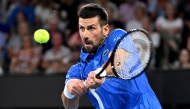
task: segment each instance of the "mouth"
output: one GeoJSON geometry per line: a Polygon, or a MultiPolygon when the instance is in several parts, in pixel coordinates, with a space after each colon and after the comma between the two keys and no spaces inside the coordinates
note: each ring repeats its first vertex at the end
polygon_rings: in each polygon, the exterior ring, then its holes
{"type": "Polygon", "coordinates": [[[85,43],[85,46],[89,46],[93,44],[90,43],[85,43]]]}
{"type": "Polygon", "coordinates": [[[84,45],[85,47],[89,47],[93,45],[91,41],[85,41],[84,45]]]}

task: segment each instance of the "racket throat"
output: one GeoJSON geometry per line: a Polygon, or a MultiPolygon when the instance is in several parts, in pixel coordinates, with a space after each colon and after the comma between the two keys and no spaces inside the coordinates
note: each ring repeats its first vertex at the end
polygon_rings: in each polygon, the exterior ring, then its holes
{"type": "MultiPolygon", "coordinates": [[[[113,65],[111,67],[112,71],[117,78],[121,78],[120,77],[117,73],[116,71],[115,73],[115,69],[113,65]]],[[[120,62],[119,63],[120,65],[120,62]]]]}
{"type": "Polygon", "coordinates": [[[97,80],[98,79],[102,79],[104,77],[99,76],[101,75],[96,75],[97,80]]]}

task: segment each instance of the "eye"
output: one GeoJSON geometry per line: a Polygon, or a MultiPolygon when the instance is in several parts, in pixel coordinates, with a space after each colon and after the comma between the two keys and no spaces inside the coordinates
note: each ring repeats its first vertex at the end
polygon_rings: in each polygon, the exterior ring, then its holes
{"type": "Polygon", "coordinates": [[[81,31],[84,31],[86,29],[83,27],[79,27],[80,32],[81,31]]]}
{"type": "Polygon", "coordinates": [[[95,30],[95,28],[93,27],[88,27],[88,30],[93,31],[91,30],[95,30]]]}

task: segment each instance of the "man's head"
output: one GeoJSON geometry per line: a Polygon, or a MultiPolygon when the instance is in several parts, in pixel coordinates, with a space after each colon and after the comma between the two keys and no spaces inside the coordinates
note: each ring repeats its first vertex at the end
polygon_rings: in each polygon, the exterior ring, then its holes
{"type": "Polygon", "coordinates": [[[103,43],[106,38],[107,34],[108,36],[109,30],[108,21],[108,17],[107,13],[104,8],[97,4],[91,3],[92,4],[87,4],[82,7],[81,8],[78,13],[79,21],[79,33],[81,37],[83,44],[85,53],[86,52],[91,53],[95,53],[98,47],[99,46],[103,43]]]}

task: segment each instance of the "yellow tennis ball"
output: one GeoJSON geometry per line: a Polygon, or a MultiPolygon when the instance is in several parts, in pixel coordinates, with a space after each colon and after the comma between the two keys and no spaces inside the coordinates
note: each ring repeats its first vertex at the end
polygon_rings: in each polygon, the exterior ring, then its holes
{"type": "Polygon", "coordinates": [[[43,43],[47,43],[50,38],[50,36],[47,30],[43,29],[39,29],[35,31],[34,34],[34,40],[39,43],[42,44],[43,43]]]}

